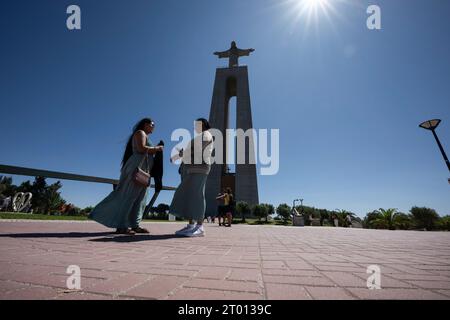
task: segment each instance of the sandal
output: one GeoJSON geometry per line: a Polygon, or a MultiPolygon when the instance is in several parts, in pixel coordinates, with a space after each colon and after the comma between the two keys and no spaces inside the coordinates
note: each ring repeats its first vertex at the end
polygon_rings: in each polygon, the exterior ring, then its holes
{"type": "Polygon", "coordinates": [[[146,229],[141,227],[135,227],[137,228],[132,228],[131,230],[136,233],[143,234],[147,234],[151,233],[146,229]]]}
{"type": "Polygon", "coordinates": [[[130,229],[129,229],[120,228],[116,230],[116,234],[122,234],[131,235],[135,235],[136,233],[136,232],[130,229]]]}

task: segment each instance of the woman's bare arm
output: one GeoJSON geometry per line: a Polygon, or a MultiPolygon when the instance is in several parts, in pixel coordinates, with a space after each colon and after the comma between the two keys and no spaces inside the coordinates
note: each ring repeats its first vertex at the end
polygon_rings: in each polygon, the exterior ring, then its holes
{"type": "Polygon", "coordinates": [[[141,153],[154,154],[159,151],[163,151],[163,146],[150,147],[146,145],[147,143],[147,138],[146,134],[142,131],[138,131],[137,133],[136,131],[134,138],[136,143],[137,151],[141,153]]]}
{"type": "Polygon", "coordinates": [[[182,159],[183,155],[183,149],[178,149],[177,147],[178,153],[179,154],[175,154],[170,160],[172,162],[176,161],[180,159],[182,159]]]}

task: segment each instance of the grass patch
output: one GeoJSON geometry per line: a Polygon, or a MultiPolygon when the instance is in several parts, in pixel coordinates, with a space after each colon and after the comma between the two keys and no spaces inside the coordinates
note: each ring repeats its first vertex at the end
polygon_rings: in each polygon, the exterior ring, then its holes
{"type": "MultiPolygon", "coordinates": [[[[36,214],[16,213],[4,212],[0,212],[0,219],[15,219],[36,220],[75,221],[88,221],[89,219],[85,216],[60,216],[54,215],[36,214]]],[[[252,219],[246,219],[246,223],[242,223],[241,219],[234,219],[233,224],[261,225],[292,225],[292,222],[290,221],[286,224],[281,221],[277,220],[271,220],[267,222],[263,219],[264,220],[252,219]]],[[[143,219],[143,222],[170,222],[167,220],[143,219]]],[[[175,221],[178,222],[183,222],[181,221],[175,221]]]]}
{"type": "MultiPolygon", "coordinates": [[[[20,213],[0,212],[0,219],[5,219],[38,220],[51,220],[62,221],[60,220],[69,221],[88,221],[89,219],[85,216],[59,216],[55,215],[35,214],[20,213]]],[[[170,222],[167,220],[160,220],[148,219],[144,219],[143,222],[170,222]]]]}
{"type": "Polygon", "coordinates": [[[81,221],[88,220],[87,217],[83,216],[56,216],[52,215],[36,214],[14,213],[7,213],[2,212],[1,214],[0,212],[0,219],[17,219],[38,220],[74,220],[81,221]]]}

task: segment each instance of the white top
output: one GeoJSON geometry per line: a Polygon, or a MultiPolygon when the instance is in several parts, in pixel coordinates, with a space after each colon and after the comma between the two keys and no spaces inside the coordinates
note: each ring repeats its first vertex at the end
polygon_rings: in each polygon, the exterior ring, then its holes
{"type": "Polygon", "coordinates": [[[195,137],[195,138],[190,141],[183,153],[182,162],[186,164],[203,164],[201,163],[211,164],[211,159],[213,148],[213,137],[211,133],[207,130],[200,134],[195,137]],[[194,163],[192,163],[191,151],[192,149],[194,153],[194,163]],[[203,156],[203,162],[202,160],[202,154],[203,156]]]}

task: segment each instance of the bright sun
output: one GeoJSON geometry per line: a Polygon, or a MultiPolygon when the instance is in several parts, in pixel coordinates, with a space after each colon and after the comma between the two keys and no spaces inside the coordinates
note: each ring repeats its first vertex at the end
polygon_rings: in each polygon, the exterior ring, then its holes
{"type": "Polygon", "coordinates": [[[308,14],[306,15],[311,16],[312,14],[317,15],[318,11],[322,11],[323,13],[327,13],[327,12],[331,7],[330,0],[295,0],[297,9],[303,14],[308,14]]]}
{"type": "Polygon", "coordinates": [[[310,9],[314,9],[314,10],[320,7],[320,8],[324,8],[327,4],[328,6],[328,0],[299,0],[299,2],[303,2],[304,3],[303,5],[308,8],[310,9]]]}
{"type": "MultiPolygon", "coordinates": [[[[301,21],[305,23],[307,29],[310,27],[311,23],[315,24],[317,28],[320,18],[320,16],[324,16],[330,23],[331,21],[330,15],[338,14],[332,3],[338,1],[336,0],[285,0],[280,3],[284,3],[288,7],[291,14],[294,15],[293,20],[294,25],[301,21]]],[[[344,0],[338,0],[340,1],[346,1],[344,0]]]]}

